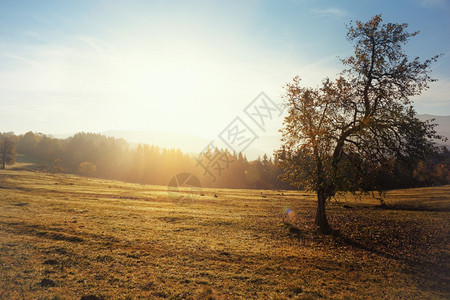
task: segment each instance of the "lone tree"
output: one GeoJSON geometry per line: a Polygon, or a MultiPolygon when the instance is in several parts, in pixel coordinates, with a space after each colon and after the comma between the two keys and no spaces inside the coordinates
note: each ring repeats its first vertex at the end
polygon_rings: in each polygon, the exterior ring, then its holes
{"type": "Polygon", "coordinates": [[[6,134],[0,134],[0,157],[1,169],[5,169],[5,166],[10,164],[14,164],[15,162],[16,151],[14,142],[12,138],[6,134]]]}
{"type": "Polygon", "coordinates": [[[417,58],[410,61],[401,47],[419,32],[406,32],[407,24],[383,24],[381,15],[376,15],[366,23],[358,21],[350,24],[347,39],[354,44],[354,56],[341,60],[345,68],[336,80],[325,79],[318,88],[301,87],[299,76],[286,85],[286,92],[284,96],[287,101],[288,115],[281,130],[283,137],[283,144],[276,153],[285,171],[283,179],[317,193],[317,208],[315,222],[323,233],[331,232],[326,213],[326,203],[339,192],[350,192],[355,193],[377,191],[382,192],[382,187],[376,185],[374,178],[378,175],[392,170],[394,161],[410,164],[438,150],[430,139],[442,139],[434,130],[435,124],[418,120],[410,98],[428,88],[428,83],[436,81],[429,76],[431,62],[437,61],[438,55],[422,62],[417,58]]]}

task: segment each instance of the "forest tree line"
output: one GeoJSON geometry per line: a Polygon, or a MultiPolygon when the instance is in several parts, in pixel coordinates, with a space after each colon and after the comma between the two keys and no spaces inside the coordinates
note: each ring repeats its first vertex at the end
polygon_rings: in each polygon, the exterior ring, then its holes
{"type": "MultiPolygon", "coordinates": [[[[168,149],[146,144],[131,145],[124,140],[99,134],[87,133],[78,133],[66,139],[58,139],[39,133],[28,132],[21,135],[16,135],[9,133],[0,134],[0,153],[1,165],[14,163],[16,152],[38,162],[38,168],[43,171],[75,174],[94,177],[146,184],[166,185],[176,175],[180,173],[190,173],[196,176],[204,187],[237,188],[270,189],[285,189],[302,188],[301,185],[292,186],[280,179],[283,172],[276,154],[272,158],[266,155],[255,160],[249,160],[241,153],[231,153],[226,150],[216,150],[209,148],[203,153],[196,156],[183,153],[180,149],[168,149]]],[[[446,147],[439,154],[424,161],[420,161],[417,165],[407,168],[393,160],[394,166],[393,171],[376,170],[373,180],[386,189],[441,185],[450,183],[450,154],[446,147]]]]}
{"type": "Polygon", "coordinates": [[[168,149],[146,144],[131,145],[122,139],[91,133],[78,133],[66,139],[58,139],[39,133],[28,132],[22,135],[2,134],[5,138],[14,141],[16,152],[38,162],[37,168],[43,171],[78,174],[79,175],[146,184],[167,185],[174,176],[181,173],[190,173],[196,176],[204,187],[279,189],[288,189],[292,187],[278,178],[282,171],[277,165],[276,161],[266,155],[250,162],[242,153],[231,153],[225,150],[216,150],[216,154],[207,154],[218,159],[207,166],[205,162],[206,154],[197,156],[185,154],[179,149],[168,149]]]}

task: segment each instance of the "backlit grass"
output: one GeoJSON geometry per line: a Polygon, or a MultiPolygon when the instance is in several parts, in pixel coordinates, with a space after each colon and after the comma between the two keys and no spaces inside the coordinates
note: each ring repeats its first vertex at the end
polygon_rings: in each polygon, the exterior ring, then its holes
{"type": "Polygon", "coordinates": [[[204,189],[192,195],[189,190],[168,191],[167,187],[135,184],[65,175],[23,171],[6,170],[0,172],[0,299],[80,299],[89,295],[107,299],[238,299],[393,298],[449,298],[449,230],[450,186],[435,188],[391,191],[386,198],[387,208],[380,207],[378,202],[370,198],[357,200],[350,198],[329,205],[330,222],[338,232],[328,236],[317,235],[312,224],[315,206],[314,195],[295,191],[228,190],[204,189]],[[294,212],[286,216],[286,208],[294,212]]]}

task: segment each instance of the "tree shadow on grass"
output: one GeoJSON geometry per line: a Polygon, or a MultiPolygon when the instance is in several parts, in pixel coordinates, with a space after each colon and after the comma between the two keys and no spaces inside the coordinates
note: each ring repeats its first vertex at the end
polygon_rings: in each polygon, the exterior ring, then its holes
{"type": "Polygon", "coordinates": [[[305,232],[296,226],[290,223],[286,222],[284,222],[284,225],[287,229],[290,235],[295,238],[300,240],[304,239],[305,235],[305,232]]]}
{"type": "MultiPolygon", "coordinates": [[[[394,204],[373,210],[373,206],[365,207],[358,206],[359,209],[350,211],[346,210],[337,210],[329,216],[330,223],[339,230],[335,230],[329,235],[320,234],[311,223],[313,213],[301,215],[293,224],[285,222],[284,224],[288,234],[299,241],[311,241],[306,244],[315,247],[341,248],[350,251],[361,251],[391,261],[399,262],[402,267],[399,271],[412,276],[422,290],[426,290],[442,298],[450,294],[450,285],[448,285],[448,274],[450,274],[449,261],[450,257],[447,250],[449,239],[448,222],[443,219],[439,222],[430,222],[427,217],[415,219],[409,214],[399,214],[394,217],[390,214],[383,214],[381,209],[391,210],[400,209],[411,211],[428,211],[437,212],[446,211],[441,209],[445,202],[437,200],[434,206],[421,207],[419,203],[409,203],[401,205],[394,204]]],[[[445,216],[438,215],[438,220],[445,216]]]]}
{"type": "Polygon", "coordinates": [[[375,247],[367,245],[344,235],[338,230],[333,230],[331,234],[333,238],[333,240],[339,244],[343,244],[362,250],[381,256],[385,258],[399,260],[406,262],[409,261],[403,257],[402,257],[395,255],[390,254],[385,251],[380,250],[375,248],[375,247]]]}
{"type": "Polygon", "coordinates": [[[449,212],[450,210],[450,206],[446,205],[438,206],[433,207],[433,206],[426,205],[422,205],[414,203],[409,204],[407,203],[404,203],[400,204],[395,204],[379,205],[375,207],[379,209],[391,210],[412,211],[434,212],[449,212]]]}
{"type": "Polygon", "coordinates": [[[407,256],[401,251],[394,253],[389,247],[383,248],[384,247],[379,248],[380,245],[376,243],[372,243],[368,237],[366,240],[361,241],[351,238],[343,234],[339,230],[335,230],[332,234],[333,240],[339,244],[344,244],[376,255],[387,259],[391,259],[405,264],[405,268],[403,271],[418,278],[417,281],[421,289],[429,291],[434,293],[438,292],[444,295],[450,293],[450,287],[448,284],[448,275],[450,271],[448,267],[448,260],[445,256],[437,257],[434,261],[426,257],[427,253],[417,253],[417,255],[407,256]],[[419,259],[420,255],[424,259],[419,259]]]}

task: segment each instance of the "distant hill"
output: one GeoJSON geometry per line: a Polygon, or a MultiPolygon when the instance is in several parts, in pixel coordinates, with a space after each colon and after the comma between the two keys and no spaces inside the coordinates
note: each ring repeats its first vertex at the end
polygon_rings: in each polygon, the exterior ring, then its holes
{"type": "MultiPolygon", "coordinates": [[[[131,143],[145,143],[157,145],[161,147],[172,148],[180,148],[183,152],[190,153],[199,153],[212,141],[221,148],[222,143],[220,142],[217,137],[211,139],[190,135],[160,131],[109,131],[101,133],[105,135],[124,139],[131,143]]],[[[273,152],[281,146],[281,135],[268,135],[266,136],[261,136],[251,144],[249,148],[245,150],[245,155],[250,159],[254,159],[267,153],[271,157],[273,152]]],[[[436,129],[439,134],[448,137],[450,140],[450,116],[440,116],[425,114],[419,114],[418,117],[422,121],[431,119],[435,119],[435,123],[439,124],[436,129]]],[[[445,145],[450,146],[450,141],[446,141],[445,145]]]]}
{"type": "Polygon", "coordinates": [[[118,138],[122,138],[132,144],[136,144],[140,143],[151,144],[164,148],[179,148],[186,153],[197,153],[202,150],[202,146],[206,146],[209,142],[208,139],[196,136],[171,132],[151,130],[147,131],[143,130],[112,130],[110,131],[102,132],[101,134],[118,138]]]}
{"type": "MultiPolygon", "coordinates": [[[[165,148],[179,148],[186,153],[193,153],[198,154],[213,141],[215,146],[222,148],[225,148],[224,144],[216,137],[210,139],[203,137],[164,131],[138,131],[128,130],[126,131],[117,130],[111,131],[102,132],[103,135],[116,137],[117,138],[122,138],[133,144],[142,143],[157,145],[157,146],[165,148]]],[[[281,142],[280,140],[281,136],[261,136],[250,145],[243,154],[247,156],[250,159],[255,159],[259,156],[263,156],[266,152],[269,156],[272,156],[274,150],[280,146],[281,142]]]]}
{"type": "Polygon", "coordinates": [[[444,143],[440,142],[443,144],[450,146],[450,116],[440,116],[425,114],[420,114],[419,113],[418,118],[423,121],[427,120],[434,119],[434,123],[438,124],[437,128],[436,129],[437,133],[448,138],[449,140],[444,143]]]}
{"type": "MultiPolygon", "coordinates": [[[[223,144],[217,137],[211,138],[202,137],[191,135],[171,132],[152,130],[112,130],[101,132],[101,134],[118,138],[122,138],[132,144],[144,143],[156,145],[163,148],[179,148],[186,153],[200,153],[212,140],[216,146],[226,148],[223,144]]],[[[255,159],[259,156],[263,156],[265,153],[272,157],[274,150],[278,149],[281,144],[281,135],[269,135],[265,136],[260,136],[246,149],[244,154],[250,159],[255,159]]],[[[419,114],[418,117],[421,121],[435,119],[435,123],[439,124],[436,129],[439,134],[450,138],[450,116],[440,116],[425,114],[419,114]]],[[[66,138],[74,134],[53,134],[52,136],[56,138],[66,138]]],[[[450,147],[450,140],[442,144],[444,144],[450,147]]]]}
{"type": "MultiPolygon", "coordinates": [[[[109,130],[111,131],[100,132],[100,134],[117,138],[122,138],[131,144],[136,144],[143,143],[158,146],[162,148],[179,148],[185,153],[199,154],[209,143],[213,141],[215,146],[222,148],[226,148],[222,141],[217,137],[210,138],[178,133],[164,131],[150,130],[109,130]]],[[[281,136],[273,135],[267,135],[265,136],[260,136],[247,148],[243,154],[249,159],[253,160],[259,156],[262,157],[266,153],[270,158],[275,150],[278,149],[281,144],[281,136]]],[[[51,136],[55,138],[64,139],[74,135],[74,133],[70,134],[51,134],[51,136]]]]}

